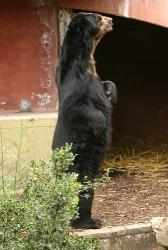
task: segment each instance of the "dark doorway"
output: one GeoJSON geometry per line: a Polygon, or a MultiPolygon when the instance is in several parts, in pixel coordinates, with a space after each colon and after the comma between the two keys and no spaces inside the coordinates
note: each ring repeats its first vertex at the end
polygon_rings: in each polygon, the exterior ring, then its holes
{"type": "Polygon", "coordinates": [[[143,22],[120,17],[113,17],[114,24],[114,28],[111,33],[106,35],[98,46],[95,54],[95,58],[97,62],[97,71],[103,80],[112,80],[117,84],[119,96],[118,102],[115,113],[115,124],[114,124],[117,137],[127,136],[129,135],[142,138],[151,137],[159,138],[164,137],[168,137],[168,48],[168,29],[143,22]]]}

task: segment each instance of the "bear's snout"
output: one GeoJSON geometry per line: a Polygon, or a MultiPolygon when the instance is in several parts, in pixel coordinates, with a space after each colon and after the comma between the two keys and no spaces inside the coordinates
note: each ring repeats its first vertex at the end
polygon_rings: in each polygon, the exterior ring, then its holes
{"type": "Polygon", "coordinates": [[[112,19],[112,18],[104,16],[102,18],[102,23],[104,27],[104,30],[107,32],[111,31],[112,29],[113,24],[112,19]]]}

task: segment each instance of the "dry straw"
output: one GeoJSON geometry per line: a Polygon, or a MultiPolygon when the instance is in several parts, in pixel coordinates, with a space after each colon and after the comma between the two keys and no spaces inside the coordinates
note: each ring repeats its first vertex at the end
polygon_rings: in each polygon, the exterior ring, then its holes
{"type": "Polygon", "coordinates": [[[145,140],[128,137],[130,138],[125,138],[112,146],[107,158],[103,164],[102,168],[111,168],[120,171],[126,172],[130,174],[146,175],[151,177],[164,176],[168,173],[168,141],[164,140],[154,141],[151,139],[145,139],[145,140]]]}

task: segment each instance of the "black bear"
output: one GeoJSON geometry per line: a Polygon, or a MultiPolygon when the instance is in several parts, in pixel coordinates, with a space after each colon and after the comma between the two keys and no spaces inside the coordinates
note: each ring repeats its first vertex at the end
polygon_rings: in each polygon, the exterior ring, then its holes
{"type": "MultiPolygon", "coordinates": [[[[72,150],[76,157],[73,165],[69,167],[69,171],[78,173],[78,181],[83,182],[87,176],[91,181],[95,179],[100,164],[104,158],[111,141],[111,104],[116,101],[116,91],[115,84],[109,81],[101,81],[96,72],[93,55],[97,44],[106,33],[112,30],[112,19],[98,14],[88,13],[77,13],[72,19],[68,27],[63,43],[56,72],[56,83],[58,88],[59,100],[59,107],[58,118],[53,140],[52,149],[63,146],[67,143],[73,143],[72,150]]],[[[99,228],[102,223],[98,220],[91,219],[91,212],[94,190],[90,188],[83,193],[79,195],[79,218],[71,223],[74,228],[99,228]],[[89,198],[86,198],[85,194],[89,194],[89,198]]]]}

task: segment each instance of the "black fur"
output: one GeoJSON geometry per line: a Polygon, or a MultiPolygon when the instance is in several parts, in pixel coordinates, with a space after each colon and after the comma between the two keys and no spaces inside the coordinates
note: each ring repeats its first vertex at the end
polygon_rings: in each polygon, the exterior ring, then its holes
{"type": "MultiPolygon", "coordinates": [[[[105,156],[111,140],[111,103],[106,96],[105,92],[107,88],[106,84],[95,78],[87,72],[88,60],[93,44],[93,37],[99,32],[99,27],[100,15],[80,13],[73,17],[69,25],[63,44],[56,73],[56,80],[59,96],[59,111],[58,118],[53,140],[52,148],[55,149],[57,147],[65,146],[66,142],[73,143],[72,152],[77,155],[74,165],[69,168],[69,171],[79,173],[79,182],[83,182],[86,176],[93,180],[96,176],[98,172],[98,168],[105,156]]],[[[84,192],[89,194],[89,198],[87,199],[80,194],[79,197],[79,219],[72,222],[72,226],[79,228],[96,228],[100,227],[100,221],[92,220],[91,217],[91,210],[94,190],[91,188],[84,192]]]]}

